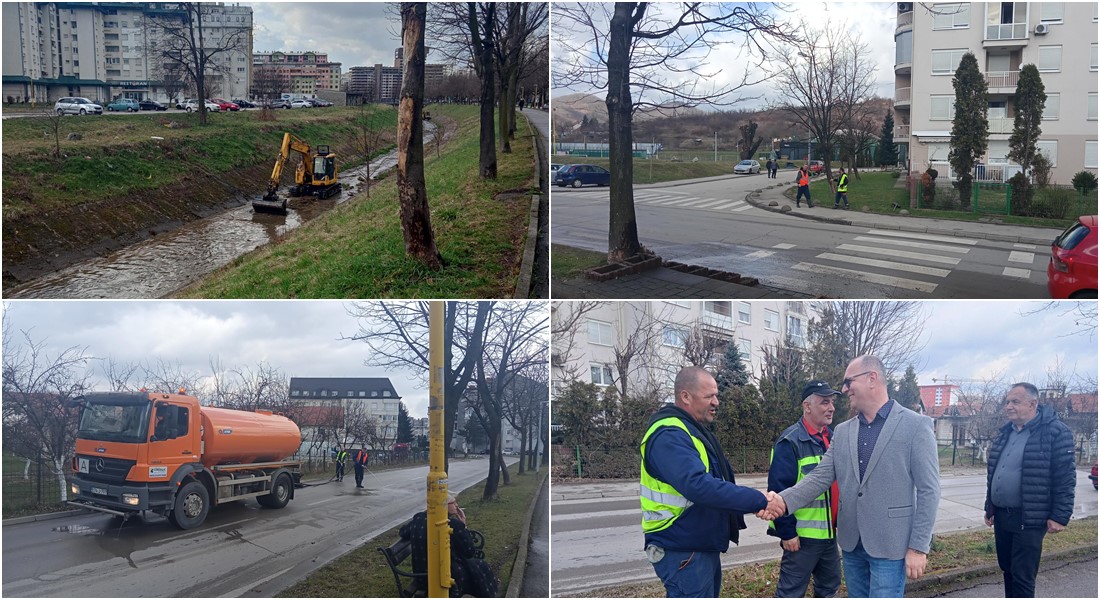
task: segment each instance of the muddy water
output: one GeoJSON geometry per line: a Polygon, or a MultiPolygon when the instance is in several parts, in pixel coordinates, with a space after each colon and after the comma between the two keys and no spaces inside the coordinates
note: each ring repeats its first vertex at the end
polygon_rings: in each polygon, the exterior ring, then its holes
{"type": "MultiPolygon", "coordinates": [[[[342,192],[330,199],[292,198],[287,216],[253,213],[251,203],[202,220],[189,223],[174,231],[162,234],[107,255],[78,263],[14,288],[4,295],[8,298],[160,298],[188,285],[246,253],[270,243],[291,230],[353,197],[362,189],[367,169],[367,165],[341,173],[342,192]]],[[[397,166],[397,149],[370,162],[372,179],[397,166]]],[[[285,195],[287,185],[280,190],[285,195]]]]}

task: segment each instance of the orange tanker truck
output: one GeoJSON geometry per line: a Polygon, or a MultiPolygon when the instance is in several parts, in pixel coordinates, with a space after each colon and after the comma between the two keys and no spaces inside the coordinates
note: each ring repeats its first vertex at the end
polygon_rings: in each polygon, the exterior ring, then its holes
{"type": "Polygon", "coordinates": [[[295,453],[302,442],[298,426],[288,418],[265,411],[250,412],[200,406],[197,398],[181,394],[146,392],[89,393],[78,400],[81,410],[71,482],[72,504],[125,518],[146,510],[165,516],[179,529],[191,529],[202,524],[212,506],[254,497],[263,507],[282,508],[288,503],[300,481],[301,462],[284,460],[295,453]]]}

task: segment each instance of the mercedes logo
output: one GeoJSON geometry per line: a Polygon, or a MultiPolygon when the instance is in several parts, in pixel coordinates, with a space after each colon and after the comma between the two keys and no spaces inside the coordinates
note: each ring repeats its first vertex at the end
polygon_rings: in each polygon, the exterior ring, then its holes
{"type": "Polygon", "coordinates": [[[102,472],[104,469],[104,463],[103,459],[97,459],[95,466],[97,472],[102,472]]]}

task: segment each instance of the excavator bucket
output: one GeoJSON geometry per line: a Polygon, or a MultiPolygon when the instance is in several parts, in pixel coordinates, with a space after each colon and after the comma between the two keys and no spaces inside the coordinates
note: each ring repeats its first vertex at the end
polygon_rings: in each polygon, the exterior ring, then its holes
{"type": "Polygon", "coordinates": [[[285,215],[288,214],[287,205],[287,199],[281,198],[275,193],[268,193],[260,199],[252,201],[253,212],[285,215]]]}

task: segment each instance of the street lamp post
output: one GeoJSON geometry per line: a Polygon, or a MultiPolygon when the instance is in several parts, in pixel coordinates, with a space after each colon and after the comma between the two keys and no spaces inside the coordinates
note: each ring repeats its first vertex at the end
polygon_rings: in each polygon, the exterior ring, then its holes
{"type": "Polygon", "coordinates": [[[717,133],[715,130],[714,135],[714,162],[718,162],[717,140],[717,133]]]}

